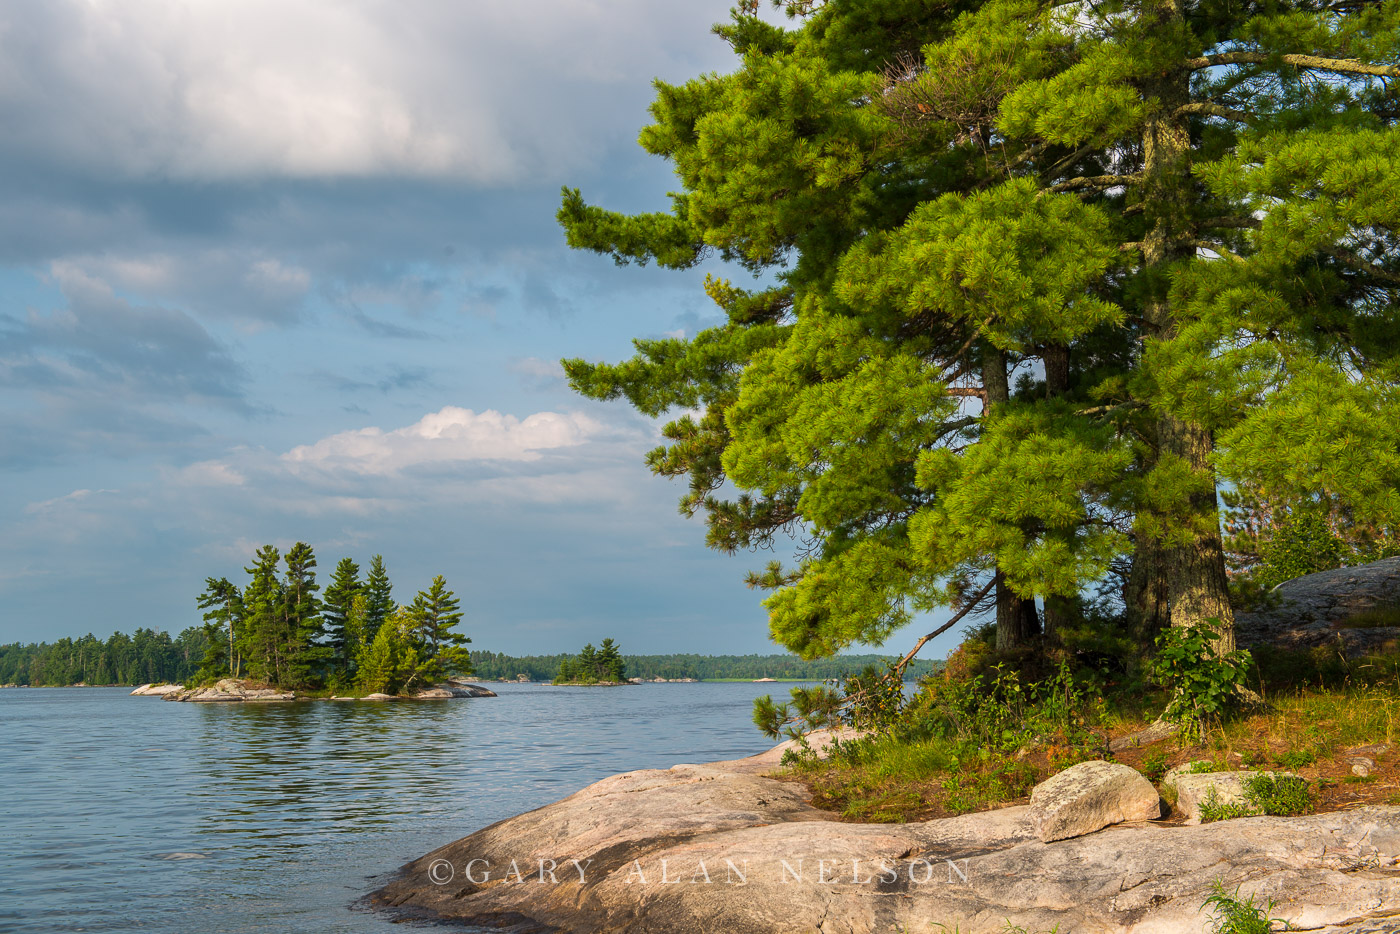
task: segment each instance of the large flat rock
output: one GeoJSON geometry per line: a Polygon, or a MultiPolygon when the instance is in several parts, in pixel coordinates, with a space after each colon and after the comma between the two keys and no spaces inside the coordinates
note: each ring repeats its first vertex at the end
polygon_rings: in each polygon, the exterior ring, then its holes
{"type": "Polygon", "coordinates": [[[493,825],[414,861],[370,898],[373,904],[410,915],[513,929],[585,932],[766,932],[866,932],[957,930],[962,934],[1006,931],[1008,922],[1036,932],[1058,926],[1062,934],[1145,934],[1204,930],[1202,903],[1216,882],[1279,900],[1274,914],[1313,930],[1361,934],[1400,916],[1400,807],[1384,807],[1295,818],[1249,818],[1193,827],[1137,823],[1048,844],[1035,837],[1026,806],[898,826],[843,823],[809,805],[804,785],[765,777],[729,763],[632,772],[602,780],[554,804],[493,825]]]}
{"type": "Polygon", "coordinates": [[[1366,629],[1346,628],[1345,621],[1367,610],[1400,606],[1400,556],[1363,565],[1320,572],[1281,583],[1274,591],[1277,605],[1255,611],[1238,612],[1235,619],[1237,639],[1242,648],[1265,643],[1294,649],[1334,644],[1349,656],[1364,654],[1400,639],[1400,628],[1392,627],[1366,629]]]}

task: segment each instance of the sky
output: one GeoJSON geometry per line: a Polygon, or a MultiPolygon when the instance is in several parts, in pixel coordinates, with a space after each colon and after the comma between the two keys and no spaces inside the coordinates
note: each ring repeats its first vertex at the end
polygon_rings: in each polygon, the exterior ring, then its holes
{"type": "MultiPolygon", "coordinates": [[[[743,574],[772,556],[708,552],[702,522],[677,515],[682,484],[651,476],[642,456],[660,442],[659,425],[621,404],[578,397],[563,381],[559,358],[626,359],[633,338],[691,334],[721,319],[700,288],[706,271],[746,279],[714,264],[682,272],[613,264],[609,258],[569,250],[554,217],[563,184],[611,210],[663,210],[676,183],[669,166],[636,146],[655,78],[673,82],[735,67],[729,48],[708,32],[733,1],[517,0],[512,4],[415,0],[0,0],[0,308],[0,643],[150,627],[174,633],[199,621],[196,599],[207,576],[240,580],[258,545],[312,544],[324,579],[339,558],[381,554],[403,602],[440,573],[461,599],[473,647],[516,654],[567,651],[612,635],[628,653],[773,651],[759,594],[743,587],[743,574]]],[[[891,651],[913,643],[913,629],[891,639],[891,651]]]]}

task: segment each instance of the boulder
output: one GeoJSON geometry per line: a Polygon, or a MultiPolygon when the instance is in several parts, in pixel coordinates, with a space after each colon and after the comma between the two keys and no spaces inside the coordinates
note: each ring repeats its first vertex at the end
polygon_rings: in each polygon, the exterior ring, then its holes
{"type": "Polygon", "coordinates": [[[1216,884],[1278,902],[1272,913],[1301,928],[1334,934],[1387,930],[1400,903],[1400,807],[1375,807],[1295,818],[1254,818],[1188,827],[1143,823],[1121,824],[1091,835],[1048,843],[1037,838],[1025,806],[902,825],[851,824],[809,806],[804,785],[754,775],[752,758],[744,768],[712,763],[626,773],[605,779],[553,804],[493,825],[415,860],[369,898],[371,904],[405,919],[423,919],[491,929],[686,934],[697,931],[870,934],[898,931],[958,930],[962,934],[1059,929],[1083,934],[1146,934],[1205,930],[1209,915],[1201,906],[1216,884]]]}
{"type": "Polygon", "coordinates": [[[487,697],[496,697],[496,694],[480,685],[461,682],[453,680],[422,691],[412,696],[416,699],[441,699],[487,697]]]}
{"type": "Polygon", "coordinates": [[[178,684],[163,684],[150,683],[139,686],[129,693],[133,696],[162,696],[184,690],[183,686],[178,684]]]}
{"type": "Polygon", "coordinates": [[[1123,822],[1154,820],[1161,816],[1160,798],[1156,789],[1141,773],[1126,765],[1096,760],[1077,764],[1053,776],[1035,787],[1032,792],[1028,817],[1031,827],[1041,841],[1049,842],[1080,836],[1123,822]]]}
{"type": "Polygon", "coordinates": [[[397,700],[396,696],[384,693],[377,692],[365,696],[359,699],[367,701],[384,701],[397,700]]]}
{"type": "Polygon", "coordinates": [[[1361,566],[1324,571],[1287,581],[1276,587],[1272,595],[1277,605],[1236,613],[1235,620],[1237,642],[1242,649],[1263,643],[1293,649],[1310,648],[1327,644],[1334,645],[1347,656],[1354,656],[1377,650],[1400,639],[1400,627],[1349,629],[1345,624],[1351,618],[1367,610],[1400,606],[1400,557],[1393,557],[1361,566]]]}

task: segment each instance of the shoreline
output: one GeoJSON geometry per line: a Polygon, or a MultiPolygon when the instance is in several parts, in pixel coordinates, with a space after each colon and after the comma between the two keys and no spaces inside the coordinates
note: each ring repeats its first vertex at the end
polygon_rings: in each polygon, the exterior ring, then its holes
{"type": "MultiPolygon", "coordinates": [[[[608,777],[542,808],[500,821],[406,864],[365,901],[389,915],[459,923],[583,932],[644,931],[661,934],[706,930],[784,934],[828,929],[834,918],[848,934],[928,929],[941,923],[964,934],[990,934],[1018,924],[1030,931],[1154,934],[1205,930],[1204,902],[1216,885],[1279,901],[1272,914],[1314,931],[1362,934],[1400,913],[1400,806],[1376,806],[1297,817],[1249,817],[1191,826],[1139,820],[1048,843],[1036,836],[1030,807],[1022,805],[908,824],[857,824],[813,807],[805,783],[769,778],[792,741],[743,759],[629,772],[608,777]]],[[[820,752],[830,740],[828,733],[813,744],[820,752]]]]}

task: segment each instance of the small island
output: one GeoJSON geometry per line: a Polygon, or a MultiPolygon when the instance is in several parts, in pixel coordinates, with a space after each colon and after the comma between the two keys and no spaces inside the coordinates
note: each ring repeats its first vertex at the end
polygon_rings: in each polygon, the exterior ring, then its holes
{"type": "Polygon", "coordinates": [[[597,649],[589,642],[577,656],[567,656],[562,660],[557,674],[552,683],[556,685],[585,686],[618,686],[629,683],[626,674],[626,665],[614,640],[610,637],[603,640],[597,649]]]}
{"type": "Polygon", "coordinates": [[[398,606],[392,597],[392,586],[381,555],[374,555],[362,580],[359,565],[350,557],[341,558],[323,592],[315,577],[316,557],[311,546],[298,541],[283,556],[275,546],[263,545],[245,571],[250,577],[241,588],[225,577],[209,577],[197,603],[204,612],[205,651],[201,666],[186,689],[158,692],[168,701],[279,701],[309,698],[385,700],[404,696],[419,699],[495,696],[491,691],[459,680],[472,672],[468,637],[456,630],[463,616],[458,599],[439,574],[407,604],[398,606]]]}

